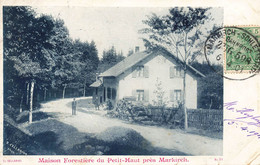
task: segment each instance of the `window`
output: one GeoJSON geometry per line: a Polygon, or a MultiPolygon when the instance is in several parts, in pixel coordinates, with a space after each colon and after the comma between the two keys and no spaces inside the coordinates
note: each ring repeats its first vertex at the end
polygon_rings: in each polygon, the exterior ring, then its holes
{"type": "Polygon", "coordinates": [[[181,67],[180,66],[176,66],[175,69],[175,76],[180,77],[181,75],[181,67]]]}
{"type": "Polygon", "coordinates": [[[181,94],[181,90],[174,90],[174,100],[178,102],[180,102],[182,100],[181,96],[182,98],[181,94]]]}
{"type": "Polygon", "coordinates": [[[181,67],[182,66],[171,66],[170,69],[170,78],[178,77],[182,77],[183,75],[183,71],[181,67]]]}
{"type": "Polygon", "coordinates": [[[144,101],[144,90],[138,90],[136,91],[137,93],[137,101],[144,101]]]}
{"type": "Polygon", "coordinates": [[[171,90],[170,93],[170,101],[174,102],[178,103],[176,102],[181,102],[182,100],[182,91],[180,90],[171,90]]]}
{"type": "Polygon", "coordinates": [[[147,78],[149,78],[149,66],[139,66],[135,67],[132,67],[132,77],[134,78],[139,77],[144,78],[142,77],[147,78]]]}
{"type": "Polygon", "coordinates": [[[97,96],[98,92],[98,88],[95,89],[95,93],[97,96]]]}
{"type": "Polygon", "coordinates": [[[115,100],[116,96],[116,89],[109,87],[107,87],[107,99],[111,99],[115,100]]]}
{"type": "Polygon", "coordinates": [[[135,101],[149,102],[149,90],[144,90],[140,89],[142,90],[132,90],[132,96],[133,96],[135,101]]]}
{"type": "Polygon", "coordinates": [[[144,66],[138,66],[136,70],[137,74],[136,72],[136,77],[144,77],[144,66]]]}

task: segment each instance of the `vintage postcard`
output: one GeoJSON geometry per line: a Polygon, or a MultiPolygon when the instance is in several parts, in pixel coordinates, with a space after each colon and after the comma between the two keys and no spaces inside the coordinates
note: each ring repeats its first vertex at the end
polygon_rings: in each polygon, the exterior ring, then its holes
{"type": "Polygon", "coordinates": [[[260,63],[260,25],[257,21],[260,17],[256,1],[231,1],[215,3],[197,1],[187,2],[172,1],[166,2],[149,1],[135,2],[96,2],[64,1],[28,2],[4,1],[1,6],[1,29],[3,36],[1,40],[1,73],[2,77],[1,98],[2,110],[0,152],[0,164],[8,165],[17,164],[90,164],[133,165],[212,164],[260,164],[260,83],[259,79],[260,63]]]}

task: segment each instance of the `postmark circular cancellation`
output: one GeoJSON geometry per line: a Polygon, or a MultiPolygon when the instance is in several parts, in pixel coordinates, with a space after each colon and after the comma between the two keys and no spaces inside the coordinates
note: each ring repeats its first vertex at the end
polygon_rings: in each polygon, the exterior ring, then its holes
{"type": "Polygon", "coordinates": [[[219,28],[212,32],[206,39],[204,47],[204,51],[205,57],[210,67],[217,73],[225,78],[232,80],[244,80],[250,78],[254,76],[260,72],[260,47],[259,43],[260,39],[260,27],[225,27],[223,28],[219,28]]]}

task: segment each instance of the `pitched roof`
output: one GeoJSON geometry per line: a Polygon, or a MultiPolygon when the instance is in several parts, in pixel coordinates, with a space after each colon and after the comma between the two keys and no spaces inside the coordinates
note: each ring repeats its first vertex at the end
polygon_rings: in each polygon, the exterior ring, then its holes
{"type": "Polygon", "coordinates": [[[116,77],[118,76],[126,70],[128,69],[140,61],[144,59],[149,56],[149,55],[153,53],[151,52],[143,51],[145,52],[140,52],[132,54],[132,55],[127,57],[123,60],[107,70],[99,75],[101,77],[107,77],[111,76],[116,77]]]}
{"type": "Polygon", "coordinates": [[[98,87],[102,85],[102,81],[100,80],[96,80],[95,82],[90,85],[90,87],[98,87]]]}
{"type": "Polygon", "coordinates": [[[189,69],[190,68],[195,74],[197,74],[202,77],[205,77],[205,75],[193,67],[189,65],[187,65],[189,69]]]}
{"type": "MultiPolygon", "coordinates": [[[[158,49],[160,50],[150,51],[145,51],[136,53],[131,55],[132,56],[127,57],[123,60],[107,70],[99,75],[99,77],[115,77],[119,76],[119,75],[139,62],[149,56],[158,51],[160,51],[164,52],[171,57],[178,63],[183,64],[183,62],[181,61],[166,50],[162,49],[158,49]]],[[[189,65],[187,65],[187,68],[193,73],[194,73],[199,76],[204,77],[206,76],[191,66],[189,65]]]]}

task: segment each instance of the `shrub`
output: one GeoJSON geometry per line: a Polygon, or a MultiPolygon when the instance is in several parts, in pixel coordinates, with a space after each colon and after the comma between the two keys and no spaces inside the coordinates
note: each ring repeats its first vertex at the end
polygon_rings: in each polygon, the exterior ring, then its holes
{"type": "Polygon", "coordinates": [[[155,98],[153,101],[153,105],[155,106],[162,107],[162,108],[166,106],[168,104],[167,97],[165,97],[165,92],[162,87],[162,82],[157,78],[155,86],[157,88],[154,90],[155,98]]]}

